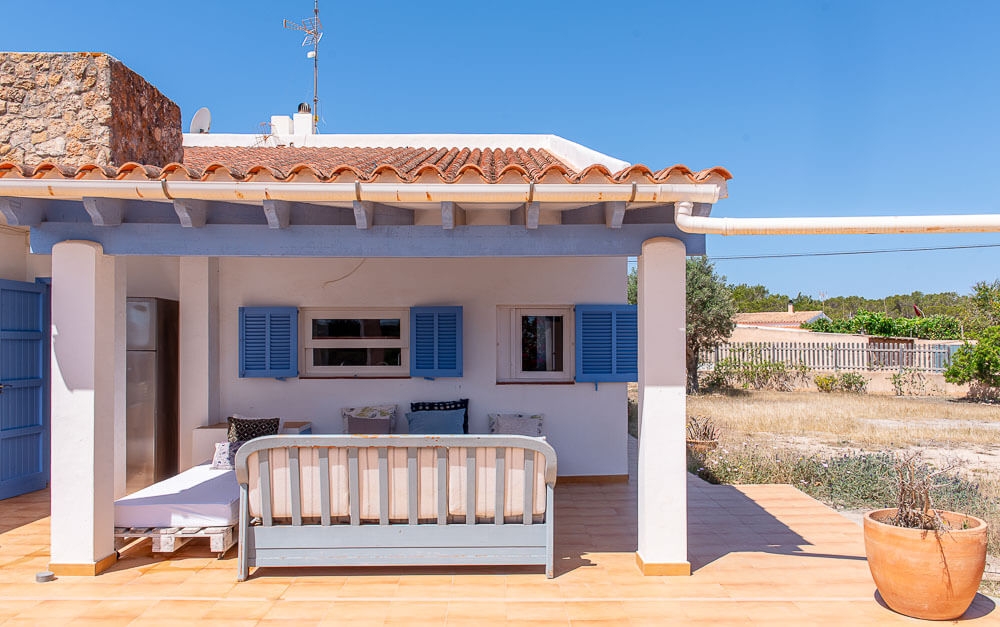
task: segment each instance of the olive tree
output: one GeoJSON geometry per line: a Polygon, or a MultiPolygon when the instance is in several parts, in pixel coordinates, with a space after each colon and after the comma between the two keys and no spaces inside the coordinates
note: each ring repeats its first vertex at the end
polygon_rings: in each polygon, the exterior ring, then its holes
{"type": "MultiPolygon", "coordinates": [[[[713,348],[728,339],[734,326],[732,319],[736,309],[730,288],[725,283],[725,277],[716,275],[712,264],[704,256],[687,260],[686,271],[686,350],[687,384],[688,392],[696,393],[698,389],[698,352],[705,348],[713,348]]],[[[637,304],[638,282],[637,268],[632,268],[628,275],[627,290],[628,303],[637,304]]]]}
{"type": "Polygon", "coordinates": [[[705,256],[686,260],[686,350],[687,388],[689,393],[696,393],[698,389],[698,367],[700,351],[713,348],[726,341],[730,336],[735,325],[732,319],[736,311],[731,292],[725,282],[725,277],[716,274],[713,266],[705,256]]]}

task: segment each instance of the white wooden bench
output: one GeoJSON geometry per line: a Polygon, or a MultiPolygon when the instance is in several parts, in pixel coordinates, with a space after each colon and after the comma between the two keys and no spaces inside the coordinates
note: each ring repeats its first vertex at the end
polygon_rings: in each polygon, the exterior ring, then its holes
{"type": "Polygon", "coordinates": [[[483,565],[544,564],[547,577],[553,577],[553,496],[557,470],[555,450],[542,439],[523,436],[473,435],[385,435],[373,436],[327,435],[258,437],[241,446],[234,463],[240,490],[238,580],[246,580],[250,567],[307,566],[483,565]]]}

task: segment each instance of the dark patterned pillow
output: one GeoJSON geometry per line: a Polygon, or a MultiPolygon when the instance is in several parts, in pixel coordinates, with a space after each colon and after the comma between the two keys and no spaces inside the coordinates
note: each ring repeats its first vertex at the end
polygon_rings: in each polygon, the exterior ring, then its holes
{"type": "Polygon", "coordinates": [[[469,433],[468,422],[468,409],[469,399],[459,399],[454,401],[420,402],[415,402],[411,403],[411,412],[424,411],[443,411],[459,409],[464,409],[463,424],[463,433],[469,433]]]}
{"type": "Polygon", "coordinates": [[[277,435],[279,432],[280,418],[246,418],[231,416],[228,419],[228,441],[233,442],[250,440],[259,437],[269,435],[277,435]]]}

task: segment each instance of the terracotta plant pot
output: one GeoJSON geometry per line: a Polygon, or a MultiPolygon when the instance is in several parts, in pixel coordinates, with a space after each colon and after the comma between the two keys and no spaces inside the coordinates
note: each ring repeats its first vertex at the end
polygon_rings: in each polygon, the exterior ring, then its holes
{"type": "Polygon", "coordinates": [[[886,604],[895,611],[911,617],[934,620],[947,620],[959,618],[970,606],[977,592],[985,566],[987,535],[987,524],[979,518],[938,509],[939,516],[952,526],[948,531],[931,531],[898,527],[882,522],[895,514],[897,509],[883,509],[870,512],[864,516],[864,537],[868,564],[878,590],[886,604]]]}
{"type": "Polygon", "coordinates": [[[687,439],[687,448],[693,453],[703,455],[709,451],[714,450],[718,445],[718,440],[693,440],[687,439]]]}

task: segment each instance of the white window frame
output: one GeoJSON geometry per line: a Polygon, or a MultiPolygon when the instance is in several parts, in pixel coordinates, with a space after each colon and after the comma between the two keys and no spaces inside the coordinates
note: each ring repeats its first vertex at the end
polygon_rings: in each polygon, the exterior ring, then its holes
{"type": "Polygon", "coordinates": [[[347,377],[363,378],[372,377],[409,377],[410,358],[409,353],[409,308],[300,308],[300,378],[347,377]],[[317,339],[312,338],[312,324],[314,319],[400,319],[400,338],[370,338],[348,339],[343,338],[317,339]],[[323,348],[401,348],[400,366],[313,366],[312,350],[323,348]]]}
{"type": "Polygon", "coordinates": [[[574,307],[570,305],[530,305],[508,306],[497,306],[497,381],[502,383],[507,382],[573,382],[575,378],[574,307]],[[561,316],[563,320],[563,370],[541,372],[523,371],[521,357],[521,320],[523,316],[561,316]]]}

